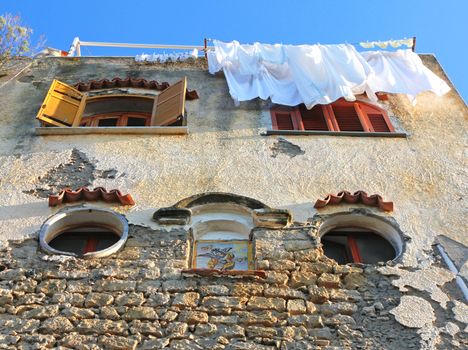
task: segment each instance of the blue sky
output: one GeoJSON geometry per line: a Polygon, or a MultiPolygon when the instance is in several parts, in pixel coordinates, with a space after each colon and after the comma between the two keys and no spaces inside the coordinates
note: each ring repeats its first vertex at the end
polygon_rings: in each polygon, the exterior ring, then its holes
{"type": "MultiPolygon", "coordinates": [[[[219,39],[224,41],[237,40],[243,43],[259,42],[270,43],[306,44],[320,43],[325,44],[395,39],[417,36],[417,53],[434,53],[466,102],[468,98],[468,70],[465,62],[468,55],[468,0],[437,0],[347,1],[243,0],[207,1],[93,0],[66,1],[48,0],[0,0],[0,13],[10,12],[21,16],[24,23],[33,28],[35,35],[43,34],[47,40],[46,45],[67,51],[75,35],[84,41],[97,41],[143,43],[202,45],[205,37],[219,39]]],[[[143,50],[84,48],[82,54],[95,55],[132,55],[144,52],[143,50]]]]}

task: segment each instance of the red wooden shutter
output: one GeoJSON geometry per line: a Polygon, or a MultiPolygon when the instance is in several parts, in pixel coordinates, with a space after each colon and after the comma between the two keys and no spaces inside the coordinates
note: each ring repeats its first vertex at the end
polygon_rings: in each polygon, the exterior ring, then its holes
{"type": "Polygon", "coordinates": [[[385,111],[377,106],[373,106],[361,102],[360,105],[361,110],[365,115],[368,118],[371,130],[369,131],[380,132],[394,132],[394,129],[385,111]]]}
{"type": "Polygon", "coordinates": [[[294,123],[294,111],[276,110],[271,109],[271,113],[272,119],[273,129],[278,130],[295,130],[294,123]]]}
{"type": "Polygon", "coordinates": [[[383,115],[381,114],[367,114],[367,115],[372,126],[375,132],[390,132],[390,130],[387,124],[383,115]]]}
{"type": "Polygon", "coordinates": [[[362,125],[358,114],[355,108],[353,103],[333,103],[332,107],[334,114],[336,120],[340,131],[365,131],[362,125]]]}
{"type": "Polygon", "coordinates": [[[322,106],[318,105],[314,106],[313,108],[309,110],[302,104],[299,108],[302,119],[304,130],[329,130],[325,117],[322,106]]]}

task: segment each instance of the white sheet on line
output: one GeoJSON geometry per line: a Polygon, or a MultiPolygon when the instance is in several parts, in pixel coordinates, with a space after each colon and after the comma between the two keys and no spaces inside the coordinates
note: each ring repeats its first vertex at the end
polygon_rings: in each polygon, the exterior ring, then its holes
{"type": "Polygon", "coordinates": [[[450,90],[448,85],[423,65],[418,55],[408,50],[400,50],[396,52],[379,51],[360,54],[352,45],[345,44],[337,45],[303,45],[299,46],[278,44],[274,45],[256,43],[252,45],[242,45],[235,41],[228,43],[214,40],[215,50],[208,53],[209,72],[213,74],[220,70],[224,71],[231,95],[236,102],[249,100],[259,97],[263,99],[271,98],[273,103],[294,106],[303,102],[309,109],[318,104],[328,104],[342,97],[351,101],[355,100],[355,95],[366,92],[371,99],[375,99],[375,91],[406,93],[413,96],[420,92],[429,90],[441,95],[450,90]]]}

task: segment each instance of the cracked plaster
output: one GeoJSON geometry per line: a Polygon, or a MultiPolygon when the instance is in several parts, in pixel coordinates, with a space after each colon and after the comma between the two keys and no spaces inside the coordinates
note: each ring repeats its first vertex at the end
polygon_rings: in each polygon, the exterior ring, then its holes
{"type": "Polygon", "coordinates": [[[427,326],[431,324],[435,319],[434,311],[430,303],[423,299],[419,297],[413,296],[402,296],[399,305],[395,308],[389,312],[394,315],[396,320],[401,324],[407,327],[412,328],[422,328],[427,326]]]}
{"type": "Polygon", "coordinates": [[[385,275],[394,275],[400,277],[392,281],[393,285],[399,288],[401,292],[407,292],[409,286],[420,291],[425,291],[429,293],[432,299],[440,304],[445,309],[450,298],[439,287],[452,280],[455,278],[455,274],[446,269],[433,266],[427,267],[414,271],[409,271],[396,267],[385,266],[379,269],[380,272],[385,275]]]}
{"type": "MultiPolygon", "coordinates": [[[[382,102],[398,129],[408,132],[408,139],[313,136],[296,136],[287,138],[306,153],[295,157],[270,157],[277,138],[260,136],[261,131],[271,126],[267,102],[256,100],[242,103],[240,107],[234,106],[222,74],[210,76],[200,64],[158,66],[135,64],[132,59],[114,58],[90,58],[74,60],[52,58],[37,60],[26,73],[32,80],[14,81],[0,91],[1,112],[0,147],[0,207],[0,221],[1,239],[21,239],[33,234],[52,212],[45,201],[23,193],[33,187],[38,178],[58,164],[67,164],[73,149],[77,149],[101,169],[116,169],[121,176],[95,179],[91,185],[118,189],[131,194],[137,202],[136,207],[123,209],[130,222],[152,227],[151,215],[156,209],[169,206],[183,198],[209,191],[230,192],[255,198],[272,207],[291,209],[294,221],[304,221],[318,212],[312,202],[328,193],[362,190],[383,195],[396,204],[392,215],[404,233],[412,238],[403,257],[405,266],[421,266],[436,235],[443,234],[466,245],[465,222],[467,211],[463,195],[466,191],[466,169],[462,150],[466,140],[466,133],[460,125],[466,117],[466,108],[454,91],[442,97],[427,93],[419,94],[417,107],[412,106],[405,96],[391,96],[388,102],[382,102]],[[130,71],[133,76],[147,79],[174,82],[182,75],[188,76],[188,87],[200,92],[200,100],[186,102],[189,132],[186,136],[111,135],[61,136],[40,137],[34,133],[34,117],[53,78],[72,84],[82,80],[126,76],[130,71]]],[[[443,71],[432,56],[422,56],[425,63],[437,74],[444,76],[443,71]]],[[[345,211],[358,205],[345,205],[320,210],[321,215],[345,211]]]]}

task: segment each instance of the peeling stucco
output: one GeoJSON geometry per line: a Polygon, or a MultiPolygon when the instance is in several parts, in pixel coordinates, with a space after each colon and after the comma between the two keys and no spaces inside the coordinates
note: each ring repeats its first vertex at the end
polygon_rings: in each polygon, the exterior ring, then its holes
{"type": "Polygon", "coordinates": [[[396,320],[401,324],[407,327],[414,328],[422,328],[431,324],[435,319],[434,311],[430,303],[423,299],[419,297],[413,296],[402,296],[400,303],[397,307],[391,310],[390,313],[394,315],[396,320]]]}
{"type": "Polygon", "coordinates": [[[409,271],[396,267],[387,266],[380,268],[380,272],[385,275],[397,275],[399,278],[392,281],[392,284],[397,287],[403,292],[407,292],[409,286],[420,291],[424,291],[428,292],[433,300],[439,303],[445,309],[450,298],[441,290],[440,286],[442,286],[455,278],[455,274],[446,269],[434,266],[425,267],[425,268],[414,271],[409,271]]]}

